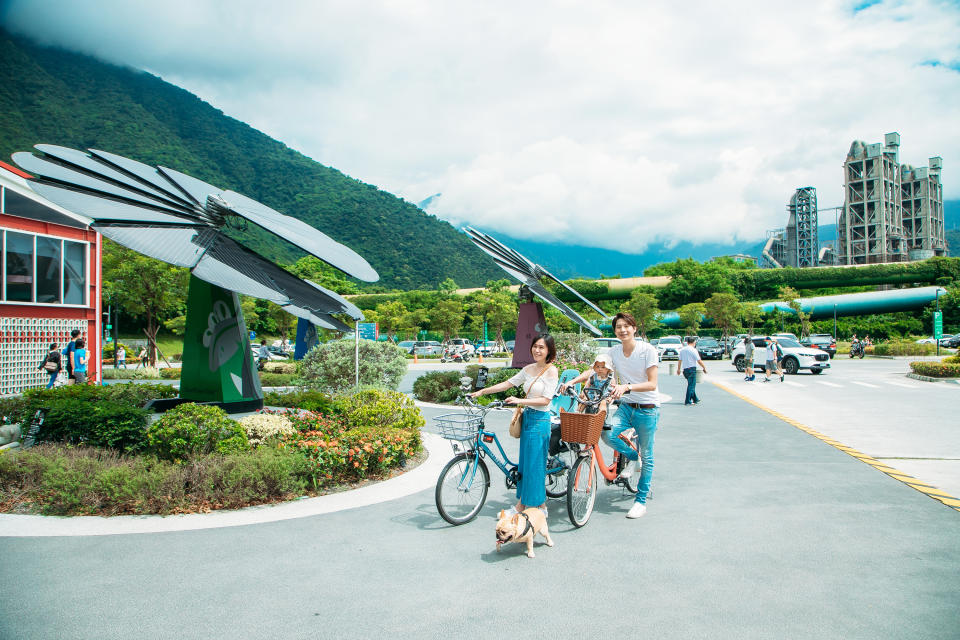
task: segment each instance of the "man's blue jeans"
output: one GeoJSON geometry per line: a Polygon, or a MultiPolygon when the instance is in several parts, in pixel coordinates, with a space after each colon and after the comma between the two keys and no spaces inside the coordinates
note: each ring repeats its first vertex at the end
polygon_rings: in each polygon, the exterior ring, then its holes
{"type": "Polygon", "coordinates": [[[686,405],[700,401],[696,394],[696,367],[689,367],[682,370],[682,372],[687,381],[687,387],[684,405],[686,405]]]}
{"type": "Polygon", "coordinates": [[[638,456],[636,451],[618,437],[623,431],[633,428],[637,433],[640,451],[640,458],[642,465],[635,501],[644,505],[650,488],[654,464],[654,457],[653,453],[655,432],[658,426],[659,414],[659,407],[648,409],[631,407],[622,403],[611,419],[611,430],[603,432],[603,439],[610,446],[618,451],[630,460],[637,460],[638,456]]]}

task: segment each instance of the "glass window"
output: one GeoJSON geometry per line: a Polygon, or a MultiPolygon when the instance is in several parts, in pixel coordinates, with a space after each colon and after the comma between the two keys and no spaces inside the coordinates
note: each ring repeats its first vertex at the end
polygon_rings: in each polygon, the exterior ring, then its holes
{"type": "Polygon", "coordinates": [[[37,274],[36,303],[60,303],[61,273],[61,260],[62,240],[55,238],[37,236],[36,252],[37,254],[36,263],[37,274]]]}
{"type": "Polygon", "coordinates": [[[64,240],[64,304],[85,304],[86,278],[86,254],[87,244],[69,241],[64,240]]]}
{"type": "Polygon", "coordinates": [[[33,263],[34,235],[6,231],[6,300],[20,302],[31,302],[33,298],[33,263]]]}

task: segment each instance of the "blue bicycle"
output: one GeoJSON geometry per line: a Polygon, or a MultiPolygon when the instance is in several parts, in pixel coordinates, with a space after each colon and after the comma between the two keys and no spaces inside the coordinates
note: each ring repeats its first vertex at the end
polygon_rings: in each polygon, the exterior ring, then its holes
{"type": "MultiPolygon", "coordinates": [[[[467,412],[439,416],[434,419],[443,437],[451,441],[455,455],[443,468],[436,484],[435,499],[437,509],[442,518],[453,525],[465,524],[475,518],[485,503],[490,483],[490,475],[485,461],[488,457],[504,474],[507,490],[514,489],[519,479],[517,464],[510,460],[503,448],[496,433],[485,429],[485,416],[489,411],[502,408],[504,404],[498,401],[485,406],[479,405],[467,396],[459,401],[467,407],[467,412]],[[492,449],[488,444],[494,444],[496,449],[492,449]]],[[[568,474],[577,458],[578,452],[575,446],[563,446],[559,453],[548,460],[546,474],[546,491],[548,496],[557,498],[566,496],[568,474]]]]}

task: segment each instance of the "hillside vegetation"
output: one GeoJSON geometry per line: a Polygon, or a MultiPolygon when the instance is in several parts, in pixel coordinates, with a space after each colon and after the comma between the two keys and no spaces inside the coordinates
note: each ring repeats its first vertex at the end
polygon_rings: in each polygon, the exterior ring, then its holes
{"type": "MultiPolygon", "coordinates": [[[[211,106],[190,93],[150,74],[107,64],[90,57],[58,49],[42,47],[0,30],[0,158],[8,159],[12,152],[26,150],[41,142],[80,148],[98,147],[148,163],[166,165],[226,189],[232,189],[256,199],[281,212],[301,219],[362,254],[381,275],[380,289],[432,288],[447,277],[465,286],[479,286],[502,272],[463,235],[449,224],[388,193],[318,163],[211,106]]],[[[254,249],[289,264],[303,255],[260,232],[254,249]]]]}

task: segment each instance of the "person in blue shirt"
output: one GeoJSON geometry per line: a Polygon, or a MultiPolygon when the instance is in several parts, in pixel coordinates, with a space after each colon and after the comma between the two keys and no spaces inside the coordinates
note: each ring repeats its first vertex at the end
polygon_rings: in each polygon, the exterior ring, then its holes
{"type": "Polygon", "coordinates": [[[71,331],[71,339],[62,352],[64,366],[67,370],[67,384],[73,384],[75,380],[74,376],[75,360],[75,355],[76,341],[80,335],[80,331],[76,329],[71,331]]]}
{"type": "Polygon", "coordinates": [[[87,351],[85,348],[85,343],[83,339],[77,339],[75,345],[75,351],[73,352],[74,360],[74,378],[76,384],[85,384],[87,373],[87,351]]]}

